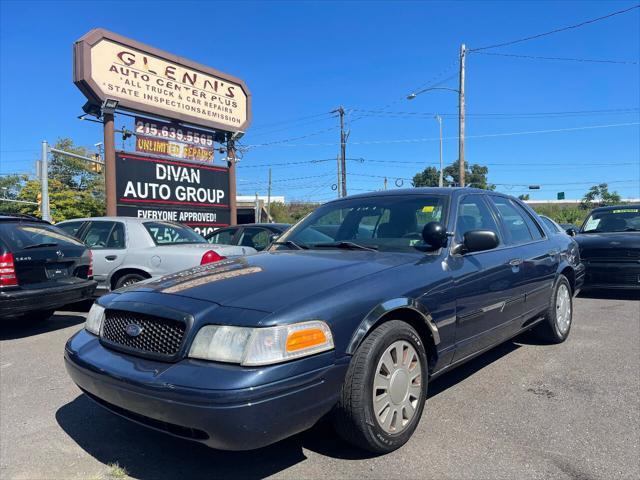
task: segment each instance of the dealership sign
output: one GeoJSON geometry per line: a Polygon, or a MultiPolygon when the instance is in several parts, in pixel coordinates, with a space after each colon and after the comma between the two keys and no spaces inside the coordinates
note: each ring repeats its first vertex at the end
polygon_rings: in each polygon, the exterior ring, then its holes
{"type": "Polygon", "coordinates": [[[229,183],[228,172],[226,168],[195,164],[126,153],[119,151],[116,155],[116,173],[117,215],[179,222],[190,226],[202,233],[207,233],[215,228],[228,225],[230,221],[229,198],[229,183]]]}
{"type": "Polygon", "coordinates": [[[148,113],[217,130],[232,132],[246,131],[250,121],[251,96],[243,81],[210,68],[102,29],[96,29],[91,31],[74,44],[74,82],[91,102],[99,104],[108,99],[119,100],[119,108],[139,112],[148,113]]]}
{"type": "Polygon", "coordinates": [[[140,118],[136,118],[135,124],[136,142],[136,151],[158,155],[163,155],[200,162],[213,163],[214,157],[214,139],[211,133],[168,123],[140,118]]]}

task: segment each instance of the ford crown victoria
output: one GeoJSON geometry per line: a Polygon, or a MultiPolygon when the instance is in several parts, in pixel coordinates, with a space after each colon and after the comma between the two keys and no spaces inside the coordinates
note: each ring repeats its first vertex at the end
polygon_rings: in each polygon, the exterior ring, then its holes
{"type": "MultiPolygon", "coordinates": [[[[517,199],[483,190],[435,188],[391,191],[350,197],[325,204],[282,235],[265,252],[200,267],[127,288],[101,298],[90,311],[84,328],[68,341],[65,351],[66,368],[77,385],[91,398],[112,412],[141,424],[220,449],[243,450],[264,446],[306,429],[329,413],[339,434],[358,447],[380,453],[392,451],[408,441],[420,421],[430,380],[530,328],[549,343],[562,343],[569,335],[573,317],[572,299],[581,287],[584,275],[576,242],[570,236],[552,234],[531,209],[517,199]]],[[[547,347],[547,355],[554,356],[554,347],[547,347]]]]}

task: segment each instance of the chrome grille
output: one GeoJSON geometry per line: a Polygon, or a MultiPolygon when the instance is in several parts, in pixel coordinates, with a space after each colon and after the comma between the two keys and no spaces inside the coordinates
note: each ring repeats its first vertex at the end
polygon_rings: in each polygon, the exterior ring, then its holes
{"type": "Polygon", "coordinates": [[[143,355],[156,356],[173,357],[179,353],[186,329],[185,322],[134,312],[107,309],[100,339],[108,346],[126,350],[143,355]],[[126,328],[133,325],[139,327],[139,333],[135,336],[129,335],[126,328]]]}

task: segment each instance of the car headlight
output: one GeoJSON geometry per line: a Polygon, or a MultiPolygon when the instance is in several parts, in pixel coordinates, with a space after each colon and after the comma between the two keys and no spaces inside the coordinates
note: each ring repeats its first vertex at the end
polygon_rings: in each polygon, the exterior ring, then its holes
{"type": "Polygon", "coordinates": [[[89,332],[95,335],[100,335],[100,331],[103,321],[105,317],[105,308],[94,302],[87,316],[85,324],[85,329],[89,332]]]}
{"type": "Polygon", "coordinates": [[[294,324],[271,327],[255,328],[209,325],[203,326],[198,332],[193,342],[189,353],[189,357],[207,360],[240,364],[246,366],[257,366],[277,363],[314,354],[333,349],[334,345],[331,330],[325,322],[318,320],[313,320],[294,324]]]}

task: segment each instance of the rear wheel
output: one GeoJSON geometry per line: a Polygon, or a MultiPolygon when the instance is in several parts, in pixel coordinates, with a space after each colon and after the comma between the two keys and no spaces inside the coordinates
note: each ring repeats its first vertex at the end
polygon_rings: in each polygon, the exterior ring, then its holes
{"type": "Polygon", "coordinates": [[[118,290],[117,289],[128,286],[141,281],[145,279],[145,277],[139,274],[126,274],[121,277],[116,281],[114,289],[118,290]]]}
{"type": "Polygon", "coordinates": [[[404,445],[412,435],[418,425],[425,403],[428,372],[425,350],[422,342],[416,331],[405,322],[394,320],[383,324],[372,332],[363,342],[356,352],[350,364],[343,387],[341,399],[337,406],[333,417],[335,430],[347,441],[360,448],[378,453],[388,453],[404,445]]]}
{"type": "Polygon", "coordinates": [[[552,296],[549,308],[545,316],[545,320],[536,326],[534,331],[538,337],[547,342],[552,343],[560,343],[566,340],[569,334],[571,328],[573,308],[572,307],[572,292],[570,284],[568,280],[564,275],[560,275],[555,285],[552,296]]]}

